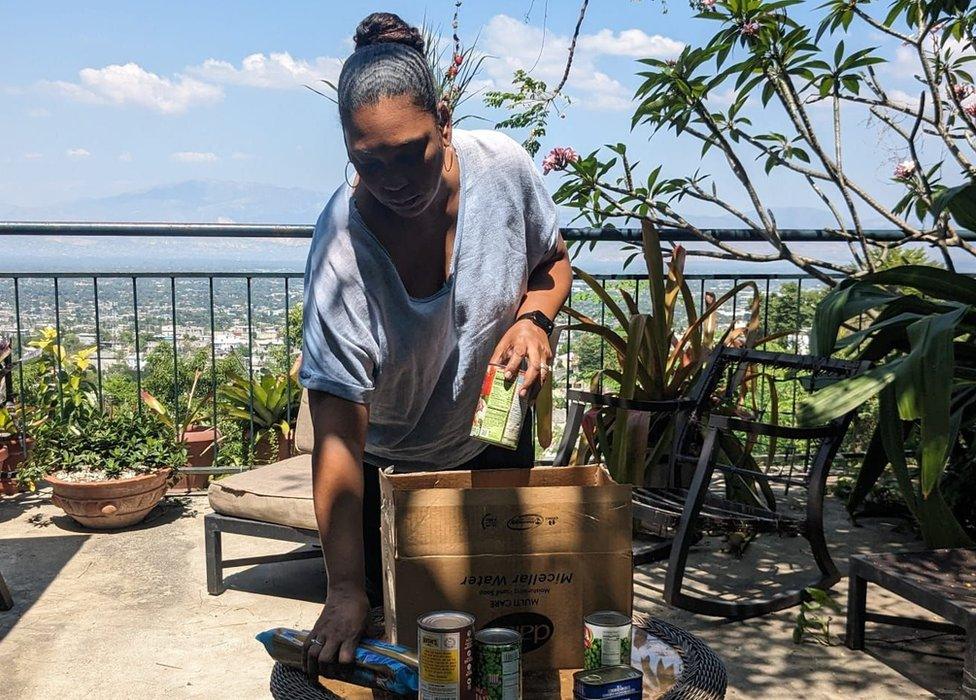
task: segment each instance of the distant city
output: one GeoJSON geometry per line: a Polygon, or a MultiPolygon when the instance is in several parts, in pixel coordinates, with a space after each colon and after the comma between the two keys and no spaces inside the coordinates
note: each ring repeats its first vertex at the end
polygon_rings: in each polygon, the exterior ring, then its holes
{"type": "MultiPolygon", "coordinates": [[[[218,279],[213,280],[214,296],[212,338],[208,279],[179,279],[175,281],[177,326],[173,326],[172,287],[169,279],[137,279],[136,298],[138,302],[139,364],[144,365],[146,357],[159,342],[175,343],[182,355],[213,343],[218,359],[238,348],[246,355],[250,343],[255,370],[264,367],[270,348],[283,342],[285,325],[285,279],[253,279],[251,285],[250,335],[249,330],[246,279],[218,279]]],[[[123,363],[130,370],[136,370],[135,320],[132,279],[100,278],[98,282],[98,324],[96,328],[93,280],[89,279],[58,279],[58,305],[55,307],[54,282],[50,279],[21,279],[18,283],[19,331],[25,345],[45,327],[55,327],[58,321],[65,339],[78,347],[94,346],[98,337],[103,371],[123,363]]],[[[12,280],[0,280],[0,336],[17,338],[18,326],[12,280]]],[[[301,302],[302,288],[301,279],[290,279],[288,294],[289,306],[301,302]]]]}

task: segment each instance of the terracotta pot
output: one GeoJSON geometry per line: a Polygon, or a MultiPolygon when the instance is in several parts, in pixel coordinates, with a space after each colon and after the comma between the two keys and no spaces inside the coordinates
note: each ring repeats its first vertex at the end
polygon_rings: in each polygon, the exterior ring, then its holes
{"type": "MultiPolygon", "coordinates": [[[[214,456],[213,443],[216,435],[219,440],[220,434],[212,428],[190,428],[184,435],[188,456],[187,466],[194,467],[208,467],[213,465],[214,456]]],[[[182,474],[177,482],[168,490],[167,494],[186,494],[192,491],[206,490],[208,487],[210,474],[182,474]]]]}
{"type": "Polygon", "coordinates": [[[154,473],[126,479],[115,479],[97,482],[78,482],[64,481],[48,475],[45,480],[53,487],[52,501],[74,520],[83,525],[95,529],[117,529],[140,523],[163,496],[166,490],[166,483],[171,470],[163,469],[154,473]]]}
{"type": "MultiPolygon", "coordinates": [[[[291,438],[285,440],[278,429],[274,429],[277,445],[276,451],[270,435],[271,431],[259,431],[254,445],[255,460],[256,464],[267,464],[288,459],[291,455],[291,438]]],[[[245,443],[249,443],[250,435],[249,429],[245,429],[243,438],[245,443]]],[[[291,436],[295,435],[293,430],[291,436]]]]}
{"type": "Polygon", "coordinates": [[[5,446],[0,446],[0,494],[7,496],[17,494],[16,483],[8,475],[13,473],[7,471],[6,464],[9,458],[9,451],[5,446]]]}
{"type": "MultiPolygon", "coordinates": [[[[27,490],[17,482],[16,474],[20,465],[26,457],[18,435],[9,435],[0,438],[0,450],[5,450],[7,454],[6,463],[0,460],[0,495],[11,496],[27,490]]],[[[33,438],[27,437],[26,440],[28,452],[34,442],[33,438]]]]}

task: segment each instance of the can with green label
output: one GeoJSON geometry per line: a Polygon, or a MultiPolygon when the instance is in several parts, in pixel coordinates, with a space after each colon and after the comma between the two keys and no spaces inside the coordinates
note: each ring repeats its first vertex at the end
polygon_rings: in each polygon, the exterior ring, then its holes
{"type": "Polygon", "coordinates": [[[525,415],[528,409],[528,400],[518,394],[523,385],[525,374],[521,371],[508,381],[505,377],[505,366],[500,364],[490,364],[487,369],[472,425],[471,436],[484,441],[511,449],[517,448],[525,415]]]}
{"type": "Polygon", "coordinates": [[[475,634],[475,661],[474,684],[476,700],[521,700],[522,681],[521,658],[522,636],[517,631],[501,628],[487,628],[475,634]]]}
{"type": "Polygon", "coordinates": [[[620,612],[612,611],[598,611],[584,617],[584,670],[590,670],[608,666],[629,665],[631,658],[631,639],[632,623],[630,618],[620,612]]]}

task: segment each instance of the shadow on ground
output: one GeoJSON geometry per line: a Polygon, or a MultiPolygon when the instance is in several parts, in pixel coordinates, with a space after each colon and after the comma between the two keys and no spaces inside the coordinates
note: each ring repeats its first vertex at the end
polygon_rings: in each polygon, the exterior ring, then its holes
{"type": "MultiPolygon", "coordinates": [[[[796,608],[741,622],[704,617],[666,606],[662,601],[667,562],[660,562],[635,569],[634,608],[677,624],[701,637],[722,657],[729,674],[730,697],[765,698],[794,697],[917,697],[921,696],[956,697],[961,683],[963,643],[961,638],[868,623],[866,652],[853,652],[843,646],[845,614],[831,613],[831,645],[808,640],[798,645],[791,643],[797,615],[796,608]],[[907,681],[916,686],[906,694],[907,681]]],[[[692,549],[686,581],[687,592],[706,597],[733,600],[769,596],[772,592],[802,587],[817,577],[808,545],[802,537],[759,537],[737,558],[721,537],[706,537],[692,549]]],[[[849,555],[854,554],[918,549],[922,546],[898,519],[873,519],[861,527],[854,527],[838,501],[830,498],[826,504],[826,528],[832,555],[844,576],[849,555]]],[[[924,611],[874,586],[868,586],[868,608],[874,612],[929,617],[924,611]]],[[[846,606],[847,578],[833,588],[834,598],[846,606]]]]}
{"type": "MultiPolygon", "coordinates": [[[[326,579],[324,563],[322,559],[303,560],[279,562],[259,565],[246,568],[225,570],[225,586],[230,590],[321,604],[325,603],[326,579]]],[[[225,540],[235,536],[223,534],[225,540]]],[[[305,547],[296,547],[293,551],[299,551],[305,547]]]]}
{"type": "Polygon", "coordinates": [[[14,601],[14,607],[7,611],[0,611],[0,642],[39,599],[68,563],[78,552],[88,539],[87,535],[36,536],[23,538],[4,538],[0,550],[0,568],[14,601]]]}

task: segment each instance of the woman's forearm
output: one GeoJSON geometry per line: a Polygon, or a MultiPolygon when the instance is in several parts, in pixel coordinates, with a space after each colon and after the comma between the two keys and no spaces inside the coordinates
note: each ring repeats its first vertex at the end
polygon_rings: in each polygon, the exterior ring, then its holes
{"type": "Polygon", "coordinates": [[[363,481],[362,458],[368,412],[367,408],[321,392],[309,391],[309,398],[315,437],[312,458],[313,503],[327,570],[329,591],[341,589],[362,590],[365,584],[363,530],[363,481]]]}
{"type": "Polygon", "coordinates": [[[550,319],[554,319],[564,304],[570,292],[572,281],[572,270],[566,245],[560,238],[556,256],[536,268],[530,275],[527,286],[527,291],[519,308],[517,315],[537,310],[542,311],[550,319]]]}

